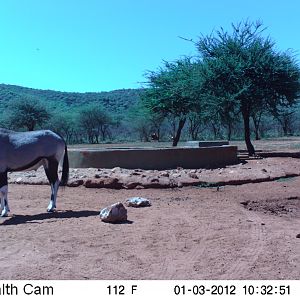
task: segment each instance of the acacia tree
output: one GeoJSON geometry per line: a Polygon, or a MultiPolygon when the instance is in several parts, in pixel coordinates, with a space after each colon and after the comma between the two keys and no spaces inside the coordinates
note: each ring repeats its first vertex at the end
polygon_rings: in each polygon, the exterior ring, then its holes
{"type": "Polygon", "coordinates": [[[142,99],[146,107],[155,113],[177,120],[176,132],[173,138],[173,146],[177,146],[180,139],[181,132],[186,122],[188,114],[199,109],[201,95],[199,92],[199,82],[200,78],[197,73],[198,71],[197,64],[192,62],[188,57],[174,62],[165,62],[164,66],[156,72],[152,71],[147,73],[148,87],[143,94],[142,99]]]}
{"type": "Polygon", "coordinates": [[[109,134],[109,128],[113,123],[112,119],[109,114],[100,107],[96,105],[92,105],[82,109],[79,113],[79,123],[86,133],[88,137],[88,141],[91,143],[100,143],[100,138],[104,141],[109,134]]]}
{"type": "Polygon", "coordinates": [[[210,124],[213,130],[215,139],[222,137],[221,130],[222,126],[226,129],[227,133],[227,140],[231,140],[232,135],[234,127],[238,120],[237,116],[238,114],[235,104],[233,99],[229,93],[224,91],[223,95],[220,94],[218,97],[213,96],[209,91],[208,95],[205,102],[206,109],[205,110],[206,118],[210,124]]]}
{"type": "Polygon", "coordinates": [[[198,112],[191,112],[188,116],[189,126],[188,128],[189,134],[192,140],[198,140],[200,135],[206,128],[206,124],[205,124],[208,120],[204,113],[202,114],[198,112]]]}
{"type": "Polygon", "coordinates": [[[70,112],[66,112],[56,111],[56,112],[51,118],[47,124],[48,128],[59,134],[64,137],[64,138],[68,144],[71,143],[75,142],[75,137],[77,128],[76,127],[75,117],[75,113],[70,112]]]}
{"type": "Polygon", "coordinates": [[[293,123],[295,123],[295,110],[294,106],[293,108],[284,108],[277,112],[273,114],[275,120],[276,119],[278,121],[282,128],[283,134],[284,136],[288,136],[288,135],[293,133],[293,123]]]}
{"type": "MultiPolygon", "coordinates": [[[[128,122],[133,129],[137,132],[141,141],[150,142],[151,134],[155,133],[159,140],[161,137],[161,130],[164,119],[165,118],[163,114],[159,112],[155,112],[146,107],[143,102],[139,102],[133,106],[129,111],[127,116],[128,122]]],[[[143,97],[143,95],[140,96],[143,97]]]]}
{"type": "Polygon", "coordinates": [[[9,107],[9,118],[8,116],[9,127],[16,129],[25,128],[29,131],[33,131],[37,126],[42,126],[50,119],[51,115],[48,111],[42,104],[41,102],[33,98],[25,98],[12,102],[9,107]]]}
{"type": "Polygon", "coordinates": [[[222,110],[224,106],[224,93],[242,117],[244,126],[244,136],[249,155],[255,155],[255,150],[251,142],[250,119],[252,113],[259,108],[264,108],[274,112],[278,111],[279,107],[292,105],[298,97],[300,88],[299,82],[300,76],[299,67],[291,53],[287,52],[281,53],[274,50],[274,42],[269,38],[265,38],[261,35],[264,30],[261,22],[254,23],[246,21],[233,26],[233,33],[230,34],[222,29],[208,36],[202,36],[196,44],[203,62],[202,77],[207,94],[219,99],[219,106],[222,110]]]}

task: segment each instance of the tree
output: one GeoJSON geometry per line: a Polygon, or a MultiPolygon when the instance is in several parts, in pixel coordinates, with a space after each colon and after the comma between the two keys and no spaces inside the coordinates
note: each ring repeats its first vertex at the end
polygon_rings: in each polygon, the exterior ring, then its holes
{"type": "Polygon", "coordinates": [[[186,122],[188,114],[193,111],[199,110],[201,94],[199,92],[199,81],[201,78],[198,74],[197,64],[192,62],[188,57],[174,62],[165,62],[164,66],[157,71],[148,72],[147,77],[149,86],[145,91],[142,97],[146,107],[150,110],[154,112],[177,121],[177,126],[175,135],[173,138],[173,146],[177,146],[180,139],[181,132],[186,122]]]}
{"type": "Polygon", "coordinates": [[[51,118],[47,124],[48,128],[59,134],[63,136],[67,143],[75,143],[76,128],[77,130],[74,119],[75,117],[74,113],[70,112],[66,112],[56,111],[51,118]]]}
{"type": "Polygon", "coordinates": [[[164,120],[164,115],[158,112],[155,112],[146,107],[143,102],[140,101],[129,110],[127,116],[127,124],[134,129],[135,132],[137,132],[141,141],[149,142],[151,138],[151,134],[155,133],[158,137],[159,140],[161,136],[161,127],[164,120]]]}
{"type": "Polygon", "coordinates": [[[51,115],[48,111],[42,104],[41,102],[33,98],[23,98],[23,99],[11,102],[8,108],[10,113],[8,118],[9,126],[10,128],[17,129],[25,128],[29,131],[33,131],[37,126],[42,126],[50,119],[51,115]]]}
{"type": "Polygon", "coordinates": [[[192,140],[198,140],[200,134],[206,127],[204,124],[206,120],[203,115],[200,114],[195,112],[191,112],[188,116],[189,125],[188,132],[189,130],[189,134],[192,140]]]}
{"type": "Polygon", "coordinates": [[[255,155],[255,150],[251,142],[250,118],[254,111],[264,108],[274,113],[284,106],[289,107],[295,102],[299,95],[300,87],[299,81],[300,77],[300,72],[299,67],[293,56],[288,52],[281,53],[276,51],[274,47],[275,43],[269,38],[262,37],[263,30],[261,21],[254,23],[247,21],[233,26],[233,33],[226,32],[222,28],[209,36],[202,36],[196,44],[200,54],[203,63],[202,74],[203,84],[207,94],[219,100],[219,106],[221,110],[225,108],[224,103],[224,95],[226,95],[226,101],[230,101],[237,112],[242,115],[244,127],[244,136],[249,155],[255,155]]]}
{"type": "Polygon", "coordinates": [[[100,143],[100,138],[104,141],[109,134],[109,128],[113,123],[112,119],[110,115],[104,111],[104,109],[96,105],[92,105],[84,108],[80,111],[79,116],[79,122],[81,126],[85,131],[88,137],[88,141],[91,143],[100,143]]]}
{"type": "Polygon", "coordinates": [[[151,131],[152,136],[154,133],[157,137],[157,141],[160,141],[163,136],[162,129],[163,124],[165,119],[165,116],[160,112],[149,112],[149,120],[151,125],[152,133],[151,131]]]}
{"type": "Polygon", "coordinates": [[[264,107],[260,107],[260,108],[252,110],[251,115],[252,121],[254,126],[255,140],[260,140],[260,130],[262,118],[265,111],[264,107]]]}
{"type": "Polygon", "coordinates": [[[205,118],[209,124],[210,124],[214,134],[214,139],[223,138],[222,127],[226,128],[227,134],[227,139],[231,140],[233,129],[238,120],[237,116],[238,114],[234,101],[230,94],[227,92],[225,90],[222,96],[221,94],[217,97],[216,97],[208,93],[205,103],[206,108],[205,110],[205,118]]]}
{"type": "Polygon", "coordinates": [[[283,134],[285,136],[291,135],[293,132],[293,124],[295,121],[295,112],[294,107],[292,108],[283,108],[279,111],[273,114],[274,118],[278,121],[282,128],[283,134]]]}

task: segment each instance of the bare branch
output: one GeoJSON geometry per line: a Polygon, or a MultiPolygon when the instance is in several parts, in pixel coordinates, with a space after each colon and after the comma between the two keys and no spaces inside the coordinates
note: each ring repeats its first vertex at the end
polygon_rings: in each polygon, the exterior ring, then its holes
{"type": "Polygon", "coordinates": [[[192,42],[195,46],[196,44],[196,42],[192,39],[185,38],[180,36],[178,36],[179,38],[189,42],[192,42]]]}

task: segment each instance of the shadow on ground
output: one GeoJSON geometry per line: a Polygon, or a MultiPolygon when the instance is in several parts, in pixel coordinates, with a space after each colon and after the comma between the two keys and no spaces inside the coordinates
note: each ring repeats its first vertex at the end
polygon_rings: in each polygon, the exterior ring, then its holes
{"type": "Polygon", "coordinates": [[[42,213],[34,215],[14,215],[11,217],[5,220],[1,225],[1,226],[6,225],[16,225],[28,223],[41,223],[38,221],[53,219],[64,219],[81,218],[94,216],[99,215],[99,211],[88,211],[90,210],[76,211],[69,210],[65,211],[58,211],[51,213],[42,213]]]}

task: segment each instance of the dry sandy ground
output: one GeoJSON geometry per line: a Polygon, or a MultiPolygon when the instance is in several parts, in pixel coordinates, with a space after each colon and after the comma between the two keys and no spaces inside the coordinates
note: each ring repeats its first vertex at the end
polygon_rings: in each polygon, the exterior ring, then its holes
{"type": "Polygon", "coordinates": [[[300,238],[295,237],[300,233],[300,176],[283,180],[217,188],[188,187],[169,189],[144,189],[138,190],[88,189],[82,186],[75,188],[68,187],[58,193],[58,212],[51,214],[45,213],[50,195],[50,187],[45,185],[9,185],[10,216],[0,220],[1,238],[0,249],[1,271],[0,279],[240,279],[300,279],[300,238]],[[124,202],[127,198],[134,196],[145,197],[152,201],[152,206],[143,208],[128,208],[128,223],[112,224],[101,222],[98,215],[101,208],[119,201],[124,202]]]}

